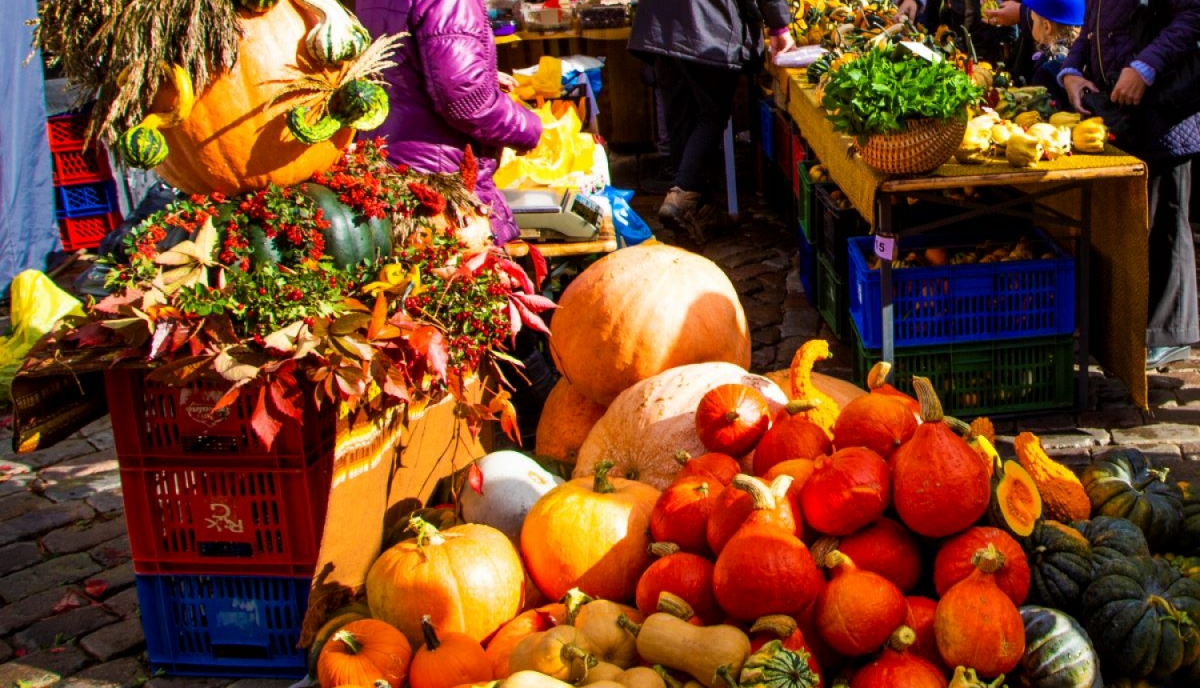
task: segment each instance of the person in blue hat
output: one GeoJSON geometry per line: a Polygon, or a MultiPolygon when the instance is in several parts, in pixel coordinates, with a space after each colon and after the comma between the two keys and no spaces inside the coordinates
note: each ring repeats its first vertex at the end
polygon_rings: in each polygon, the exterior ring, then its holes
{"type": "Polygon", "coordinates": [[[1031,42],[1033,46],[1032,57],[1018,60],[1013,70],[1014,76],[1022,76],[1028,84],[1047,87],[1059,109],[1069,109],[1070,102],[1066,92],[1058,83],[1057,77],[1071,45],[1079,35],[1084,20],[1085,0],[1026,0],[1022,3],[1015,0],[1006,0],[995,10],[985,11],[985,22],[992,25],[1003,26],[1019,25],[1023,42],[1031,42]]]}

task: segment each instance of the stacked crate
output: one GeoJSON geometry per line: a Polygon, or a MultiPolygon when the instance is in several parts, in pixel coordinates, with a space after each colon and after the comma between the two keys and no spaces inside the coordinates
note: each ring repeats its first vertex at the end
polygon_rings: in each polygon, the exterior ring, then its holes
{"type": "MultiPolygon", "coordinates": [[[[999,222],[975,222],[976,226],[903,237],[900,254],[922,253],[929,248],[945,249],[949,264],[892,269],[892,315],[894,350],[894,384],[910,393],[913,374],[930,378],[948,414],[966,417],[1051,410],[1070,407],[1074,402],[1075,261],[1049,236],[1038,228],[1006,220],[999,222]],[[1032,258],[954,264],[954,255],[983,245],[1010,246],[1023,238],[1032,241],[1032,258]]],[[[881,358],[882,336],[881,272],[873,265],[874,237],[849,238],[849,313],[856,337],[855,377],[862,385],[871,366],[881,358]]]]}
{"type": "Polygon", "coordinates": [[[56,192],[56,213],[64,251],[97,247],[105,235],[122,221],[117,199],[116,188],[105,149],[99,144],[85,148],[85,135],[89,119],[88,113],[56,115],[47,119],[47,130],[53,162],[53,179],[56,192]]]}
{"type": "Polygon", "coordinates": [[[301,428],[283,427],[270,449],[261,444],[251,424],[256,395],[243,394],[231,405],[216,411],[222,388],[200,380],[181,387],[150,380],[144,368],[107,370],[105,380],[122,485],[142,621],[151,665],[174,675],[298,678],[305,676],[305,652],[296,648],[322,535],[331,477],[334,429],[331,414],[319,414],[307,403],[301,428]]]}
{"type": "Polygon", "coordinates": [[[813,185],[811,220],[817,226],[815,239],[816,249],[816,306],[832,333],[840,340],[846,340],[850,337],[848,298],[849,268],[849,242],[852,238],[866,236],[869,232],[869,226],[856,209],[847,202],[834,198],[840,192],[834,183],[813,185]]]}

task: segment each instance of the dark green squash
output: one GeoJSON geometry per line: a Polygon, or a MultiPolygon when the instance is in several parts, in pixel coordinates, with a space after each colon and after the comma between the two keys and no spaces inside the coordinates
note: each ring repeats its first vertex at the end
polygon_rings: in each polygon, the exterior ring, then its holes
{"type": "Polygon", "coordinates": [[[1150,552],[1145,536],[1140,528],[1127,519],[1104,516],[1098,516],[1088,521],[1079,521],[1071,524],[1081,532],[1091,545],[1092,549],[1093,573],[1112,559],[1132,556],[1149,556],[1150,552]]]}
{"type": "Polygon", "coordinates": [[[1057,521],[1045,520],[1036,526],[1031,536],[1021,541],[1027,557],[1031,573],[1031,583],[1028,603],[1055,608],[1071,613],[1078,609],[1084,591],[1092,580],[1092,564],[1090,544],[1079,531],[1057,521]]]}
{"type": "Polygon", "coordinates": [[[1171,546],[1171,550],[1186,556],[1200,556],[1200,492],[1188,482],[1184,481],[1178,482],[1183,500],[1181,529],[1178,541],[1171,546]]]}
{"type": "Polygon", "coordinates": [[[1190,619],[1200,619],[1200,584],[1183,576],[1165,560],[1148,557],[1130,557],[1110,561],[1101,568],[1085,592],[1081,607],[1081,618],[1103,662],[1104,671],[1112,677],[1151,678],[1165,679],[1181,667],[1193,663],[1200,655],[1200,628],[1190,619]]]}
{"type": "Polygon", "coordinates": [[[1177,484],[1168,478],[1168,470],[1155,467],[1138,449],[1125,448],[1108,452],[1097,458],[1084,470],[1081,479],[1093,507],[1093,514],[1126,518],[1143,530],[1151,551],[1159,551],[1170,546],[1180,531],[1182,523],[1182,494],[1177,484]]]}
{"type": "Polygon", "coordinates": [[[1075,619],[1061,611],[1041,606],[1026,605],[1019,608],[1025,626],[1026,648],[1015,677],[1016,685],[1026,688],[1102,688],[1104,684],[1101,675],[1100,661],[1087,634],[1075,619]]]}
{"type": "Polygon", "coordinates": [[[386,220],[374,220],[364,223],[353,209],[340,202],[335,192],[323,185],[309,182],[302,187],[308,197],[314,200],[331,226],[324,231],[325,254],[331,257],[337,267],[344,268],[391,254],[391,222],[386,220]]]}

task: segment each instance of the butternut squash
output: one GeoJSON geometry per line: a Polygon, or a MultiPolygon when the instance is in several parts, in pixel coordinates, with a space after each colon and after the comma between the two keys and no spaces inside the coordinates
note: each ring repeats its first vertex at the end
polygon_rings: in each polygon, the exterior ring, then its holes
{"type": "Polygon", "coordinates": [[[516,672],[504,679],[495,682],[494,688],[575,688],[570,684],[534,670],[522,670],[516,672]]]}
{"type": "Polygon", "coordinates": [[[588,668],[585,676],[574,685],[579,686],[590,686],[593,684],[605,681],[615,681],[625,670],[621,667],[606,661],[598,661],[595,666],[588,668]]]}
{"type": "Polygon", "coordinates": [[[636,639],[618,624],[618,620],[624,614],[636,623],[641,621],[641,615],[635,609],[607,600],[594,600],[582,606],[575,617],[574,625],[579,635],[579,648],[598,660],[611,663],[626,670],[638,664],[639,658],[637,654],[636,639]]]}
{"type": "Polygon", "coordinates": [[[637,637],[637,653],[647,662],[687,672],[707,688],[724,685],[724,688],[737,688],[736,678],[750,653],[750,641],[744,632],[734,626],[726,625],[698,627],[666,612],[657,612],[648,616],[640,626],[622,618],[621,624],[637,637]]]}
{"type": "Polygon", "coordinates": [[[513,650],[509,660],[509,665],[514,674],[528,670],[536,671],[558,680],[573,683],[581,679],[586,675],[588,668],[596,664],[596,660],[579,647],[580,635],[575,627],[569,626],[557,626],[546,631],[532,634],[523,639],[513,650]]]}
{"type": "Polygon", "coordinates": [[[661,675],[654,669],[649,667],[637,666],[626,670],[614,680],[625,688],[666,688],[665,682],[661,675]]]}

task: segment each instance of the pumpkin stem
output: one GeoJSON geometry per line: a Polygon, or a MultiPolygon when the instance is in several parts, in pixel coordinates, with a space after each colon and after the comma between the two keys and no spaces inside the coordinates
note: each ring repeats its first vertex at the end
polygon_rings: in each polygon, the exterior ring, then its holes
{"type": "Polygon", "coordinates": [[[661,591],[656,606],[656,611],[667,613],[672,615],[685,621],[689,620],[695,616],[694,608],[685,600],[681,597],[667,591],[661,591]]]}
{"type": "Polygon", "coordinates": [[[638,636],[641,630],[641,625],[633,622],[623,613],[618,617],[617,622],[618,626],[632,634],[635,638],[638,636]]]}
{"type": "Polygon", "coordinates": [[[674,455],[674,459],[680,466],[684,466],[689,461],[693,458],[691,454],[685,450],[679,448],[674,455]]]}
{"type": "Polygon", "coordinates": [[[786,412],[792,416],[814,409],[821,405],[822,399],[813,398],[811,399],[794,399],[789,401],[785,407],[786,412]]]}
{"type": "Polygon", "coordinates": [[[887,647],[896,652],[903,652],[915,643],[916,639],[915,631],[910,627],[906,625],[901,625],[892,634],[887,643],[887,647]]]}
{"type": "Polygon", "coordinates": [[[950,416],[943,416],[943,422],[955,432],[960,435],[965,439],[969,439],[972,435],[972,433],[970,425],[958,418],[950,416]]]}
{"type": "Polygon", "coordinates": [[[997,550],[994,543],[989,543],[986,548],[981,548],[974,553],[972,557],[972,565],[985,573],[994,573],[1004,566],[1005,560],[1004,554],[997,550]]]}
{"type": "Polygon", "coordinates": [[[605,460],[596,464],[593,485],[593,492],[601,494],[609,494],[615,492],[615,488],[608,476],[609,471],[616,465],[612,460],[605,460]]]}
{"type": "Polygon", "coordinates": [[[730,410],[725,413],[723,417],[725,422],[730,424],[735,422],[740,418],[740,413],[736,410],[730,410]]]}
{"type": "Polygon", "coordinates": [[[682,688],[683,683],[673,676],[670,673],[662,664],[654,664],[651,668],[663,681],[667,688],[682,688]]]}
{"type": "Polygon", "coordinates": [[[1148,477],[1138,482],[1134,487],[1139,491],[1143,491],[1155,482],[1161,482],[1166,483],[1169,472],[1169,467],[1165,467],[1160,469],[1151,468],[1147,468],[1148,477]]]}
{"type": "Polygon", "coordinates": [[[769,486],[769,490],[777,503],[785,498],[795,478],[790,475],[779,475],[773,480],[769,486]]]}
{"type": "Polygon", "coordinates": [[[875,390],[887,383],[887,379],[891,371],[891,364],[885,361],[879,361],[872,367],[867,376],[867,384],[868,390],[875,390]]]}
{"type": "Polygon", "coordinates": [[[331,639],[342,643],[346,646],[347,653],[351,655],[356,655],[360,653],[362,647],[353,633],[344,629],[340,629],[333,635],[331,639]]]}
{"type": "Polygon", "coordinates": [[[852,569],[854,565],[852,559],[835,548],[826,554],[823,561],[823,567],[834,570],[836,575],[839,570],[845,570],[852,569]]]}
{"type": "Polygon", "coordinates": [[[583,662],[586,669],[594,668],[600,661],[576,645],[572,644],[567,644],[562,647],[562,655],[565,660],[578,660],[583,662]]]}
{"type": "Polygon", "coordinates": [[[668,542],[653,542],[647,547],[648,551],[652,556],[663,557],[677,553],[681,550],[676,543],[668,542]]]}
{"type": "Polygon", "coordinates": [[[838,548],[840,544],[840,539],[832,536],[826,536],[816,540],[810,548],[810,552],[813,557],[815,562],[824,562],[827,556],[838,548]]]}
{"type": "Polygon", "coordinates": [[[736,474],[731,483],[732,487],[749,493],[752,497],[755,509],[776,509],[776,500],[771,490],[761,479],[745,474],[736,474]]]}
{"type": "Polygon", "coordinates": [[[914,375],[911,380],[920,405],[922,420],[926,422],[941,422],[944,418],[943,408],[931,381],[927,378],[914,375]]]}
{"type": "Polygon", "coordinates": [[[378,679],[372,684],[373,688],[391,688],[391,684],[384,679],[378,679]]]}
{"type": "Polygon", "coordinates": [[[717,686],[719,681],[723,681],[731,688],[738,688],[738,683],[733,674],[733,667],[729,664],[723,664],[717,668],[712,679],[713,688],[717,686]]]}
{"type": "Polygon", "coordinates": [[[444,536],[438,531],[437,527],[417,515],[410,516],[408,530],[415,532],[417,536],[417,548],[419,552],[423,552],[424,546],[429,545],[438,546],[444,543],[444,536]]]}
{"type": "Polygon", "coordinates": [[[789,637],[797,631],[798,627],[797,623],[793,617],[782,614],[769,614],[761,617],[754,622],[750,629],[751,633],[755,633],[763,631],[769,632],[778,637],[785,639],[789,637]]]}
{"type": "Polygon", "coordinates": [[[572,588],[562,597],[562,602],[566,608],[566,612],[565,617],[567,625],[573,625],[578,614],[583,607],[595,599],[576,588],[572,588]]]}
{"type": "Polygon", "coordinates": [[[423,615],[421,618],[421,624],[424,641],[426,648],[431,652],[437,650],[440,645],[440,641],[437,635],[430,615],[423,615]]]}

